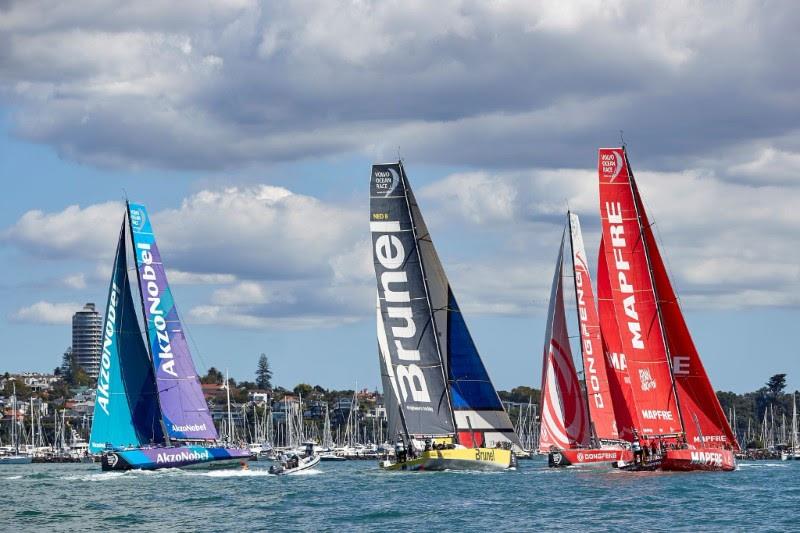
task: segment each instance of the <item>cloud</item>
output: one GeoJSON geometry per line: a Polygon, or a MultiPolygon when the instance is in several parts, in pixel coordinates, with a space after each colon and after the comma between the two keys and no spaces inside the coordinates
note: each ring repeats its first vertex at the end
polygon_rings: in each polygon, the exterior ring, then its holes
{"type": "Polygon", "coordinates": [[[217,273],[201,273],[180,271],[180,270],[167,269],[167,277],[171,285],[222,285],[234,283],[237,277],[231,274],[217,273]]]}
{"type": "Polygon", "coordinates": [[[208,170],[353,153],[379,158],[394,154],[397,146],[413,161],[488,168],[581,168],[592,160],[594,147],[616,142],[620,128],[641,152],[641,162],[656,170],[673,170],[701,164],[726,167],[734,150],[796,133],[800,110],[793,52],[799,44],[800,9],[789,2],[764,9],[760,2],[643,5],[634,1],[563,3],[516,1],[492,3],[463,0],[423,1],[262,3],[250,0],[193,3],[190,9],[163,1],[132,5],[108,0],[93,0],[64,7],[56,2],[8,2],[0,22],[0,98],[11,107],[14,130],[19,137],[53,146],[63,157],[94,165],[208,170]]]}
{"type": "Polygon", "coordinates": [[[86,275],[83,273],[79,273],[75,274],[66,276],[62,279],[62,283],[67,287],[73,289],[85,289],[87,286],[86,279],[86,275]]]}
{"type": "Polygon", "coordinates": [[[12,322],[37,324],[58,325],[70,324],[73,314],[81,309],[81,304],[75,303],[55,303],[44,301],[39,301],[29,306],[20,308],[9,317],[12,322]]]}
{"type": "Polygon", "coordinates": [[[83,207],[72,205],[57,213],[45,213],[39,210],[28,211],[12,226],[0,233],[1,240],[16,246],[37,257],[52,259],[77,258],[92,259],[104,259],[112,256],[118,237],[125,207],[117,202],[107,202],[83,207]]]}

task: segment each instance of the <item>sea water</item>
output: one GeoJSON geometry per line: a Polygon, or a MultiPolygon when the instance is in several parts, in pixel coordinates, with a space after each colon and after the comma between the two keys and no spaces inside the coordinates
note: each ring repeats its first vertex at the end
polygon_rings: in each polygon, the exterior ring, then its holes
{"type": "Polygon", "coordinates": [[[374,461],[320,463],[315,469],[289,476],[272,476],[266,471],[270,463],[252,463],[249,470],[209,471],[101,472],[99,464],[21,465],[0,467],[0,531],[110,531],[121,530],[156,531],[466,531],[577,531],[624,530],[709,531],[800,530],[800,462],[744,462],[735,473],[629,473],[611,470],[548,469],[544,460],[520,461],[519,470],[495,473],[443,472],[382,472],[374,461]]]}

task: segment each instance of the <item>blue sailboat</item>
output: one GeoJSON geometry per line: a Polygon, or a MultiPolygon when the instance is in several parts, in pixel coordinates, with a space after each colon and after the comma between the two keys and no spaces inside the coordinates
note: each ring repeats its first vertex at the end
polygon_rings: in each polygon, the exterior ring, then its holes
{"type": "Polygon", "coordinates": [[[200,465],[215,466],[240,463],[249,459],[249,450],[221,444],[206,403],[166,276],[147,211],[143,205],[127,203],[109,288],[103,331],[102,349],[89,449],[91,453],[102,453],[102,470],[157,469],[200,465]],[[136,299],[128,273],[128,243],[133,256],[133,265],[136,271],[136,299]],[[136,300],[141,304],[144,332],[140,326],[136,300]]]}

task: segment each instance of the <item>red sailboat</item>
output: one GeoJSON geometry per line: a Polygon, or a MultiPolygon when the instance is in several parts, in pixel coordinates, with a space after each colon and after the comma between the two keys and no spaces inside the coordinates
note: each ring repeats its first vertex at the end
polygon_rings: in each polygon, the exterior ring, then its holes
{"type": "Polygon", "coordinates": [[[603,338],[613,369],[609,376],[620,383],[614,402],[625,403],[627,410],[618,410],[618,421],[625,427],[621,436],[631,439],[635,452],[634,461],[626,469],[697,470],[735,470],[735,453],[739,447],[712,387],[690,335],[653,234],[624,147],[599,150],[599,178],[602,239],[598,270],[598,290],[603,338]]]}
{"type": "Polygon", "coordinates": [[[620,439],[608,376],[609,371],[600,336],[600,328],[578,216],[568,212],[568,223],[581,351],[585,382],[585,393],[581,389],[571,354],[563,296],[563,256],[567,230],[562,237],[551,293],[543,358],[540,443],[539,451],[548,454],[548,463],[551,467],[562,466],[608,466],[619,461],[631,461],[632,453],[620,439]]]}

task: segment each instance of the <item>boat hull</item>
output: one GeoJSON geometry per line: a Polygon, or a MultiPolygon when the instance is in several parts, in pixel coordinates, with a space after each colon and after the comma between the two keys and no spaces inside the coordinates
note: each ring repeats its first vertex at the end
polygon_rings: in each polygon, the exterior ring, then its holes
{"type": "Polygon", "coordinates": [[[733,451],[720,448],[700,448],[696,449],[684,449],[666,450],[665,454],[662,460],[660,469],[666,471],[732,471],[736,469],[736,459],[733,451]]]}
{"type": "Polygon", "coordinates": [[[432,450],[421,453],[418,457],[402,462],[396,462],[384,461],[378,464],[385,470],[410,471],[474,470],[481,471],[501,471],[513,467],[516,463],[511,450],[496,448],[456,448],[454,449],[432,450]]]}
{"type": "Polygon", "coordinates": [[[9,465],[28,464],[32,463],[32,456],[5,456],[0,458],[0,465],[9,465]]]}
{"type": "Polygon", "coordinates": [[[184,446],[175,446],[171,447],[130,449],[103,453],[101,463],[103,471],[152,470],[167,468],[211,468],[235,466],[247,461],[251,453],[246,449],[218,447],[184,446]]]}
{"type": "Polygon", "coordinates": [[[281,464],[275,465],[269,469],[269,473],[275,475],[290,475],[304,470],[311,469],[319,463],[321,459],[320,455],[315,455],[309,458],[307,457],[302,459],[297,467],[293,468],[287,468],[281,464]]]}
{"type": "Polygon", "coordinates": [[[633,460],[633,455],[631,451],[626,449],[598,448],[600,449],[571,449],[554,451],[548,452],[548,466],[552,468],[572,466],[577,467],[612,467],[615,463],[624,462],[629,462],[633,460]]]}

